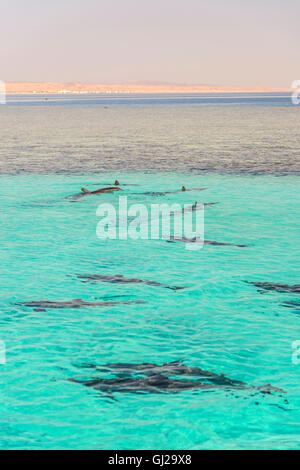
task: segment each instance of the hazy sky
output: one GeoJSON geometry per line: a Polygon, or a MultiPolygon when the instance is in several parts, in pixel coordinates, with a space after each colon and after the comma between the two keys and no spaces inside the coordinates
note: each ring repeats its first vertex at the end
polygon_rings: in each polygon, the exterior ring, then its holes
{"type": "Polygon", "coordinates": [[[300,0],[0,0],[1,13],[0,26],[0,79],[11,81],[67,81],[112,82],[159,81],[166,82],[244,86],[268,86],[289,87],[292,81],[300,78],[300,0]]]}

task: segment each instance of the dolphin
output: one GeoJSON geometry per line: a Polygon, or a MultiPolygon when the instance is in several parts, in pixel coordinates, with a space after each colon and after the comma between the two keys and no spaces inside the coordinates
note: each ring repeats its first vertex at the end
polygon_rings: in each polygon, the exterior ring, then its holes
{"type": "Polygon", "coordinates": [[[179,190],[173,192],[180,192],[185,191],[183,192],[194,191],[202,191],[207,189],[206,187],[204,188],[187,188],[183,187],[179,190]]]}
{"type": "Polygon", "coordinates": [[[139,186],[138,184],[128,183],[129,184],[122,183],[120,184],[118,180],[115,180],[114,185],[115,186],[121,186],[119,185],[126,186],[139,186]]]}
{"type": "Polygon", "coordinates": [[[133,363],[122,363],[108,364],[99,367],[92,364],[88,364],[82,367],[94,368],[98,371],[114,373],[115,374],[121,373],[120,377],[107,379],[97,377],[95,378],[85,378],[81,376],[69,379],[72,382],[79,383],[92,388],[105,392],[128,392],[139,393],[143,392],[154,393],[159,393],[168,392],[175,393],[186,390],[195,389],[210,389],[215,388],[255,390],[261,393],[268,394],[275,392],[285,393],[284,391],[269,384],[261,386],[252,386],[240,381],[230,379],[222,374],[220,375],[205,371],[197,367],[190,367],[186,366],[179,361],[171,363],[165,363],[160,366],[156,364],[148,363],[135,364],[133,363]],[[172,377],[181,375],[201,378],[201,381],[181,379],[177,379],[172,377]],[[138,377],[135,375],[144,375],[144,377],[138,377]]]}
{"type": "Polygon", "coordinates": [[[206,188],[192,188],[190,189],[182,189],[170,191],[160,191],[156,192],[148,191],[141,193],[132,193],[135,195],[142,195],[159,196],[163,196],[167,194],[171,194],[178,193],[184,191],[202,191],[208,189],[206,188]]]}
{"type": "Polygon", "coordinates": [[[96,281],[113,283],[134,284],[144,284],[152,286],[157,286],[167,288],[175,291],[178,290],[184,289],[185,287],[165,285],[155,281],[147,280],[143,280],[135,278],[127,278],[120,274],[113,275],[109,276],[110,275],[87,274],[77,274],[76,277],[84,282],[98,282],[96,281]]]}
{"type": "Polygon", "coordinates": [[[300,284],[290,285],[277,283],[263,282],[255,282],[245,281],[246,283],[251,284],[265,291],[274,291],[284,293],[293,293],[300,294],[300,284]]]}
{"type": "Polygon", "coordinates": [[[164,236],[164,240],[168,242],[174,242],[178,241],[186,243],[201,243],[206,245],[223,246],[233,246],[243,248],[241,247],[246,247],[249,245],[241,244],[235,244],[223,242],[219,242],[211,240],[205,240],[201,239],[198,237],[189,238],[185,237],[181,237],[172,235],[168,236],[164,236]]]}
{"type": "Polygon", "coordinates": [[[104,306],[112,306],[122,304],[133,304],[146,303],[142,300],[130,301],[110,301],[94,302],[90,302],[84,301],[80,299],[73,299],[68,301],[49,301],[47,300],[35,301],[16,303],[16,305],[20,305],[34,308],[34,311],[46,311],[46,309],[63,309],[61,308],[77,309],[91,307],[104,306]]]}
{"type": "Polygon", "coordinates": [[[94,194],[107,193],[117,191],[122,191],[122,189],[114,186],[110,187],[108,187],[99,189],[94,191],[90,191],[85,188],[81,188],[82,193],[87,194],[94,194]]]}
{"type": "Polygon", "coordinates": [[[195,389],[206,389],[215,388],[214,385],[199,382],[170,379],[162,375],[152,375],[154,376],[143,378],[130,378],[108,379],[103,379],[99,378],[81,381],[76,378],[69,379],[69,381],[82,384],[100,391],[113,393],[114,392],[153,393],[159,393],[168,392],[175,393],[186,390],[195,389]]]}
{"type": "MultiPolygon", "coordinates": [[[[115,184],[114,182],[113,186],[140,186],[139,184],[131,183],[119,183],[116,179],[115,184]],[[117,181],[118,184],[116,184],[116,181],[117,181]]],[[[99,186],[99,184],[105,184],[109,185],[112,183],[92,183],[90,184],[95,186],[95,185],[99,186]]]]}
{"type": "Polygon", "coordinates": [[[282,305],[286,307],[293,308],[297,310],[300,310],[300,302],[292,301],[287,301],[282,304],[282,305]]]}
{"type": "Polygon", "coordinates": [[[89,195],[98,194],[102,194],[111,193],[117,191],[123,191],[122,189],[118,187],[112,186],[113,187],[108,187],[99,189],[94,191],[90,191],[85,188],[81,188],[81,192],[71,196],[66,197],[69,198],[71,197],[74,200],[76,200],[82,197],[89,195]]]}
{"type": "Polygon", "coordinates": [[[165,363],[161,365],[150,363],[143,363],[139,364],[133,363],[111,363],[100,366],[92,364],[84,364],[80,366],[82,367],[95,369],[98,371],[105,372],[112,371],[120,377],[129,376],[133,374],[138,374],[140,373],[147,376],[159,375],[170,376],[186,376],[199,377],[216,385],[245,386],[247,385],[245,383],[240,381],[231,379],[222,374],[216,374],[202,369],[198,367],[190,367],[185,365],[180,361],[176,361],[169,363],[165,363]]]}
{"type": "Polygon", "coordinates": [[[201,208],[208,206],[212,206],[218,204],[217,202],[215,203],[206,203],[198,204],[198,202],[196,200],[195,203],[193,205],[185,207],[183,209],[176,211],[171,212],[170,215],[175,215],[184,213],[198,211],[203,209],[201,208]]]}

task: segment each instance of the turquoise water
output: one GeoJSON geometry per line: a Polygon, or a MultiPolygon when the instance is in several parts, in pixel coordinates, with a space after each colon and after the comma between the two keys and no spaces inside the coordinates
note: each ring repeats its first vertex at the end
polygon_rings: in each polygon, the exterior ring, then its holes
{"type": "MultiPolygon", "coordinates": [[[[298,300],[296,294],[269,292],[263,294],[244,280],[299,284],[299,178],[295,171],[298,166],[294,108],[239,108],[238,112],[248,127],[238,128],[236,111],[217,107],[207,112],[208,124],[203,123],[203,108],[173,110],[170,133],[156,140],[156,130],[162,136],[170,121],[167,108],[158,109],[159,122],[155,121],[153,108],[137,110],[140,121],[131,109],[122,111],[112,130],[103,118],[103,110],[84,108],[76,114],[72,107],[57,107],[48,114],[42,106],[35,111],[25,107],[1,109],[1,143],[0,205],[1,209],[0,254],[1,265],[0,338],[6,344],[6,365],[0,365],[0,448],[9,449],[300,449],[299,425],[300,419],[299,378],[300,366],[292,363],[292,341],[300,340],[299,309],[285,306],[284,301],[298,300]],[[206,245],[199,251],[186,251],[184,243],[169,243],[159,240],[98,240],[96,210],[100,202],[118,203],[118,193],[83,198],[73,203],[68,196],[77,193],[82,186],[92,189],[115,180],[122,182],[140,184],[123,188],[129,202],[147,204],[162,202],[219,202],[205,209],[205,237],[210,240],[249,245],[245,248],[206,245]],[[210,389],[158,394],[115,393],[111,396],[69,381],[73,377],[88,374],[82,363],[104,364],[115,362],[151,362],[159,364],[176,360],[255,385],[271,384],[287,392],[266,395],[247,390],[210,389]],[[144,304],[116,305],[82,309],[51,309],[41,312],[15,303],[41,300],[69,300],[75,298],[91,301],[120,301],[143,300],[144,304]],[[75,275],[89,273],[133,277],[187,287],[178,291],[142,284],[83,283],[75,275]],[[149,191],[175,190],[183,184],[187,187],[208,187],[201,193],[176,193],[158,197],[142,194],[149,191]],[[181,169],[181,157],[186,151],[197,170],[181,169]],[[203,172],[199,155],[206,151],[213,169],[203,172]],[[296,157],[281,161],[283,172],[277,171],[279,156],[290,152],[296,157]],[[70,143],[72,134],[77,145],[72,168],[70,143]],[[94,117],[88,126],[79,126],[84,116],[94,117]],[[198,121],[188,126],[188,119],[198,113],[198,121]],[[149,159],[152,151],[155,171],[151,171],[149,159]],[[100,158],[107,142],[107,159],[100,158]],[[223,120],[225,129],[212,125],[223,120]],[[54,133],[55,119],[61,126],[54,133]],[[244,150],[238,162],[238,147],[244,150]],[[85,171],[79,172],[81,157],[85,171]],[[255,175],[257,164],[262,171],[255,175]]],[[[102,375],[89,371],[89,377],[102,375]]]]}
{"type": "MultiPolygon", "coordinates": [[[[0,377],[2,394],[0,439],[2,448],[157,448],[207,448],[300,448],[299,429],[299,366],[291,364],[292,341],[299,339],[299,311],[282,306],[283,301],[293,299],[293,294],[258,293],[256,287],[245,284],[243,280],[297,283],[299,261],[299,184],[295,177],[278,178],[269,176],[248,177],[207,175],[203,177],[178,174],[119,174],[119,179],[140,183],[142,187],[126,189],[129,201],[146,203],[157,202],[157,198],[129,194],[146,189],[176,188],[183,181],[190,187],[206,185],[208,189],[201,193],[201,202],[220,202],[205,211],[206,238],[221,241],[251,244],[246,248],[207,246],[196,252],[186,250],[183,243],[171,244],[160,241],[99,241],[96,236],[96,209],[99,202],[117,202],[117,194],[82,199],[74,204],[64,197],[75,193],[82,184],[89,187],[100,180],[99,175],[77,176],[38,175],[6,176],[1,178],[1,207],[5,209],[1,221],[1,338],[7,346],[7,364],[1,367],[0,377]],[[118,394],[111,400],[97,392],[66,381],[70,377],[87,374],[80,364],[84,362],[103,364],[110,362],[165,362],[180,359],[189,365],[197,366],[257,385],[270,383],[287,391],[288,405],[279,395],[253,396],[248,390],[231,394],[227,390],[191,391],[176,394],[118,394]],[[37,300],[67,300],[73,298],[94,301],[101,299],[127,300],[142,299],[148,303],[77,310],[66,309],[35,312],[14,302],[37,300]],[[176,291],[144,285],[83,284],[74,273],[120,274],[125,276],[156,280],[164,283],[189,286],[186,290],[176,291]]],[[[194,202],[191,193],[163,197],[164,201],[194,202]]],[[[116,175],[105,175],[109,182],[116,175]]]]}

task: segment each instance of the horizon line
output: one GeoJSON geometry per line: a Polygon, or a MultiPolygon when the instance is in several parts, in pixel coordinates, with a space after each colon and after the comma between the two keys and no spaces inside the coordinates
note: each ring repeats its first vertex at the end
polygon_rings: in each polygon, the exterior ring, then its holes
{"type": "Polygon", "coordinates": [[[7,94],[66,94],[71,93],[75,94],[80,93],[170,93],[181,93],[186,92],[193,93],[222,92],[226,93],[247,92],[249,93],[254,92],[291,92],[293,88],[289,87],[249,86],[213,85],[203,84],[188,84],[152,81],[122,82],[118,83],[98,82],[86,82],[74,81],[70,82],[56,81],[4,81],[7,94]]]}

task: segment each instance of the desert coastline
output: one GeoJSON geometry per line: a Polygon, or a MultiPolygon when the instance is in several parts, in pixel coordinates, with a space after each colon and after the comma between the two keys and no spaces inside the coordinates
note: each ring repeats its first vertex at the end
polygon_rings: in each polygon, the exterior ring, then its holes
{"type": "Polygon", "coordinates": [[[196,85],[147,82],[110,84],[106,83],[90,83],[70,82],[66,83],[62,82],[6,82],[6,93],[11,95],[18,94],[68,94],[103,93],[109,94],[120,93],[134,94],[173,93],[256,93],[291,92],[291,88],[273,88],[265,86],[249,87],[220,86],[218,85],[196,85]]]}

